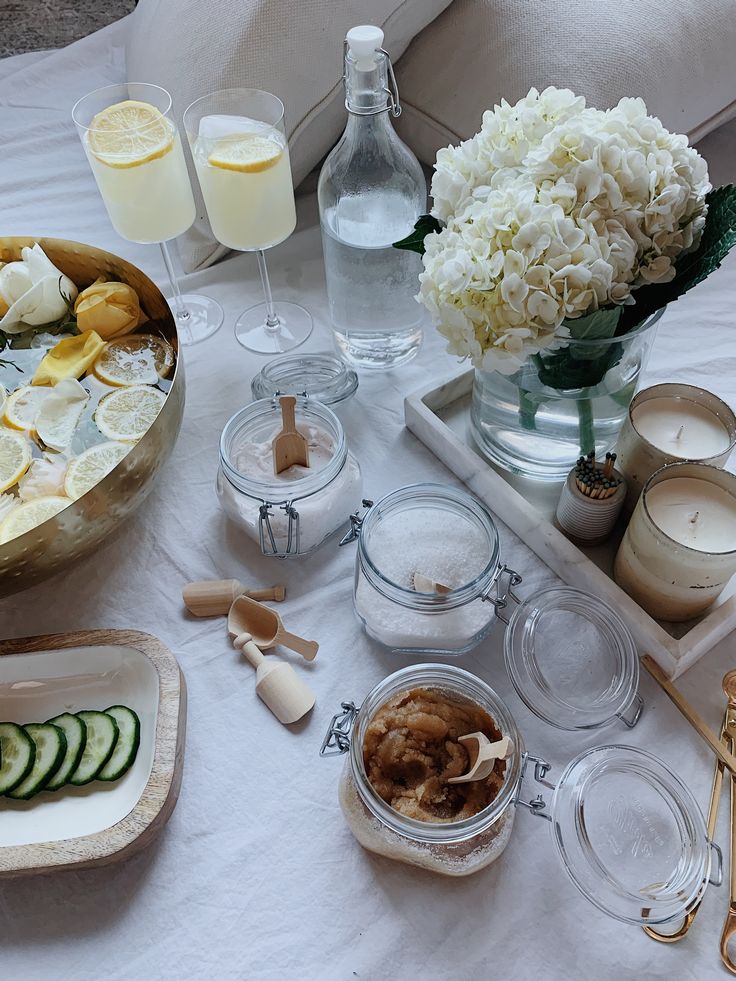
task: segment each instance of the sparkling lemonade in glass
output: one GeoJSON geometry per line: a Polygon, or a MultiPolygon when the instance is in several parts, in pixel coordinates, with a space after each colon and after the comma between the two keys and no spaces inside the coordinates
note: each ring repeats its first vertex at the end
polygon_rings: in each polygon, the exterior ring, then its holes
{"type": "Polygon", "coordinates": [[[198,134],[192,146],[193,159],[214,234],[220,243],[236,250],[247,251],[266,249],[280,243],[290,236],[297,224],[287,141],[279,131],[266,123],[240,116],[213,114],[200,119],[198,134]]]}

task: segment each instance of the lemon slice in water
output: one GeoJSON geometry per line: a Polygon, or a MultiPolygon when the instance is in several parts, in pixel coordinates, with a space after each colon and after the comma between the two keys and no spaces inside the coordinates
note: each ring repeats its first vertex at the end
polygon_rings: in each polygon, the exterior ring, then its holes
{"type": "Polygon", "coordinates": [[[57,514],[73,502],[67,497],[59,496],[40,497],[20,505],[12,510],[0,524],[0,544],[4,543],[27,532],[57,514]]]}
{"type": "Polygon", "coordinates": [[[54,389],[50,386],[35,386],[25,385],[13,392],[6,398],[3,418],[6,425],[16,430],[23,431],[35,434],[35,422],[41,407],[46,398],[54,389]]]}
{"type": "Polygon", "coordinates": [[[72,499],[77,499],[91,489],[110,472],[131,449],[130,444],[111,441],[92,446],[77,457],[71,460],[67,467],[64,486],[65,493],[72,499]]]}
{"type": "Polygon", "coordinates": [[[284,153],[284,146],[276,133],[272,136],[250,133],[252,134],[237,134],[219,139],[214,144],[208,157],[208,162],[212,167],[246,173],[258,173],[274,167],[284,153]]]}
{"type": "Polygon", "coordinates": [[[126,442],[135,442],[145,434],[155,420],[166,399],[165,394],[156,388],[145,386],[130,386],[111,393],[102,398],[95,412],[95,422],[101,433],[111,440],[118,440],[126,442]]]}
{"type": "Polygon", "coordinates": [[[25,435],[0,427],[0,492],[4,491],[15,485],[30,466],[32,456],[31,445],[25,435]]]}
{"type": "Polygon", "coordinates": [[[163,338],[149,334],[134,334],[119,338],[107,344],[94,364],[94,374],[107,385],[122,386],[145,384],[156,384],[159,379],[167,376],[174,362],[174,352],[172,346],[163,338]]]}
{"type": "Polygon", "coordinates": [[[172,123],[154,106],[144,102],[128,100],[110,106],[95,115],[91,122],[87,137],[89,149],[97,159],[110,166],[121,169],[134,167],[164,156],[173,147],[175,131],[172,123]]]}

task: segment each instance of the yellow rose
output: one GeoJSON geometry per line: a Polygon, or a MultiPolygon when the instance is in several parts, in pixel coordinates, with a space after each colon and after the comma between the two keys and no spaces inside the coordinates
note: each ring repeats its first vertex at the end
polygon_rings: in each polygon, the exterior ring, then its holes
{"type": "Polygon", "coordinates": [[[131,332],[146,319],[140,307],[139,299],[135,291],[129,285],[118,282],[106,282],[98,280],[79,294],[74,307],[79,330],[83,333],[95,330],[105,341],[131,332]]]}

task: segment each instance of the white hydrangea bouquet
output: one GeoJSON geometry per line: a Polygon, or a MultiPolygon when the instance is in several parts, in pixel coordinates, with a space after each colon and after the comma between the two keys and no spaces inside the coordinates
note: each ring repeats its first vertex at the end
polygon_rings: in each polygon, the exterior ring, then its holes
{"type": "MultiPolygon", "coordinates": [[[[657,118],[649,116],[642,99],[624,99],[606,112],[591,107],[569,90],[549,88],[540,94],[535,88],[514,106],[504,102],[484,114],[480,132],[470,139],[438,151],[432,184],[433,212],[420,218],[412,235],[395,246],[419,251],[424,257],[418,299],[429,309],[452,354],[470,359],[477,369],[512,375],[532,363],[543,385],[556,389],[594,387],[621,356],[621,347],[612,342],[601,355],[581,354],[574,341],[621,337],[715,270],[736,240],[736,190],[731,186],[712,191],[705,162],[682,135],[670,134],[657,118]]],[[[534,407],[520,401],[523,425],[534,428],[534,407]]],[[[592,425],[580,435],[582,453],[595,447],[592,425]]]]}

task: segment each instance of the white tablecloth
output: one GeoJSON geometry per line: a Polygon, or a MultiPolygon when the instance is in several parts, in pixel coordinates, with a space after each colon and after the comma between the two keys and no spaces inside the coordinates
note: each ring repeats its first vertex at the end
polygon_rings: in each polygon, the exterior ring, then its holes
{"type": "MultiPolygon", "coordinates": [[[[426,976],[430,979],[490,978],[617,981],[631,976],[698,981],[725,976],[716,947],[728,900],[727,888],[710,888],[695,926],[684,943],[662,948],[637,929],[611,920],[580,896],[559,866],[546,823],[520,812],[508,850],[494,866],[465,880],[447,880],[372,856],[360,849],[343,822],[335,794],[341,760],[319,760],[317,752],[329,718],[344,699],[360,700],[375,683],[405,662],[381,650],[363,635],[351,609],[353,550],[329,545],[311,559],[282,563],[262,558],[219,512],[213,488],[220,428],[233,411],[250,400],[249,380],[263,360],[242,350],[233,339],[232,324],[240,310],[260,297],[254,258],[243,255],[186,280],[186,287],[210,291],[225,306],[226,326],[205,344],[186,350],[187,404],[181,436],[156,488],[140,512],[97,554],[66,574],[0,603],[0,632],[5,636],[102,627],[133,627],[155,633],[175,651],[186,675],[190,700],[184,777],[180,800],[168,826],[151,848],[121,866],[0,883],[0,975],[10,981],[189,978],[340,981],[426,976]],[[322,643],[314,666],[296,665],[318,694],[314,714],[295,732],[278,725],[254,694],[252,671],[233,651],[220,621],[197,621],[184,613],[179,590],[188,579],[234,576],[253,583],[288,582],[289,596],[281,611],[287,624],[322,643]]],[[[70,105],[87,90],[122,78],[121,23],[58,52],[0,61],[0,213],[3,234],[57,235],[101,245],[133,260],[164,282],[158,250],[122,242],[110,227],[70,120],[70,105]]],[[[411,367],[362,380],[357,396],[339,410],[372,498],[416,480],[455,480],[403,426],[402,398],[432,376],[441,377],[454,367],[431,331],[421,356],[411,367]]],[[[479,649],[459,663],[489,681],[514,710],[529,748],[554,762],[553,776],[574,754],[594,743],[621,742],[651,749],[667,761],[707,807],[712,762],[707,750],[647,677],[641,681],[646,710],[635,731],[613,728],[591,737],[563,735],[535,719],[521,706],[504,674],[500,625],[479,649]]],[[[736,256],[713,278],[667,312],[661,324],[650,377],[694,379],[736,402],[736,256]]],[[[313,198],[303,197],[297,234],[270,255],[275,295],[304,301],[315,317],[315,332],[304,351],[329,347],[320,243],[313,198]]],[[[734,663],[734,639],[729,637],[679,681],[681,688],[715,728],[722,712],[720,678],[734,663]]],[[[525,595],[555,577],[513,534],[501,529],[504,559],[523,573],[525,595]]],[[[705,141],[715,183],[734,178],[736,124],[705,141]]],[[[717,838],[727,844],[725,805],[717,838]]]]}

